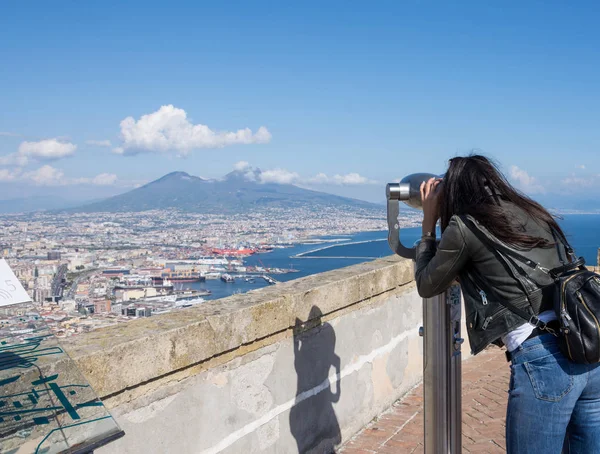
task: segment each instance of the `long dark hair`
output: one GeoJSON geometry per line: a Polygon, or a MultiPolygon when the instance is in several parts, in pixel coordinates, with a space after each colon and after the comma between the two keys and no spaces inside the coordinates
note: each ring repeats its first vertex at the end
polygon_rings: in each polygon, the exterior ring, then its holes
{"type": "Polygon", "coordinates": [[[472,155],[467,157],[458,157],[450,159],[448,169],[443,179],[440,210],[440,220],[442,232],[448,226],[450,219],[453,215],[471,215],[497,238],[509,245],[523,248],[550,247],[556,244],[543,238],[527,235],[519,225],[508,214],[505,207],[500,204],[501,200],[514,204],[542,225],[546,224],[555,229],[562,235],[562,230],[552,215],[538,203],[521,193],[510,184],[494,163],[485,157],[478,155],[472,155]]]}

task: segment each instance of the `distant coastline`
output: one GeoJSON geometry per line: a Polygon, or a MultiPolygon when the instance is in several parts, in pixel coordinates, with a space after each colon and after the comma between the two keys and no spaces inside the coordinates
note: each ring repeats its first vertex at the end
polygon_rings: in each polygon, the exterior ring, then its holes
{"type": "Polygon", "coordinates": [[[586,210],[559,210],[551,209],[550,211],[552,214],[561,216],[562,215],[598,215],[600,214],[600,210],[584,211],[586,210]]]}

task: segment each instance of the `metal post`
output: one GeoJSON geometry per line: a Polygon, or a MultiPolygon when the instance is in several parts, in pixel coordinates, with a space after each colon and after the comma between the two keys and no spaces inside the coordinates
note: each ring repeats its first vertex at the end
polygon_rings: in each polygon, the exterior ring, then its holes
{"type": "Polygon", "coordinates": [[[461,346],[464,340],[461,336],[461,291],[459,285],[454,285],[445,292],[446,302],[450,309],[450,324],[449,329],[451,338],[450,367],[450,407],[449,411],[450,415],[449,422],[451,454],[461,454],[462,450],[462,363],[461,346]]]}
{"type": "MultiPolygon", "coordinates": [[[[461,454],[462,447],[461,350],[462,339],[460,329],[461,310],[460,299],[460,287],[454,284],[446,292],[433,298],[423,300],[423,326],[419,331],[424,337],[423,385],[424,393],[424,434],[425,454],[461,454]]],[[[400,242],[399,200],[415,208],[422,208],[419,185],[436,175],[421,173],[407,176],[399,183],[390,183],[386,186],[388,235],[388,241],[392,251],[405,258],[416,259],[416,249],[406,247],[400,242]]]]}
{"type": "Polygon", "coordinates": [[[460,288],[456,284],[444,293],[432,298],[423,300],[424,340],[423,386],[424,392],[424,434],[425,454],[460,454],[462,449],[461,436],[461,355],[460,348],[462,341],[460,337],[460,288]]]}

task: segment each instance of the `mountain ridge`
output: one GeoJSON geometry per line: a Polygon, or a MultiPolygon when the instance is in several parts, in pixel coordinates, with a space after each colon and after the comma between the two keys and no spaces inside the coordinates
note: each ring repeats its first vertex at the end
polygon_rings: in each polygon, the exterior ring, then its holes
{"type": "Polygon", "coordinates": [[[380,205],[364,201],[301,188],[292,184],[260,183],[261,169],[247,169],[230,172],[221,179],[206,179],[181,171],[171,172],[138,188],[97,202],[83,205],[65,210],[69,212],[135,212],[159,209],[177,209],[184,211],[202,213],[237,213],[267,207],[332,206],[351,206],[357,208],[374,209],[381,210],[380,205]]]}

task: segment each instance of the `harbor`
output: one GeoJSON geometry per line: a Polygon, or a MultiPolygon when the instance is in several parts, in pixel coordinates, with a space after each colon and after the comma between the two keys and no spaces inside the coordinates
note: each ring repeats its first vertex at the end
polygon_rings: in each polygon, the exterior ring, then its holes
{"type": "MultiPolygon", "coordinates": [[[[183,260],[168,260],[154,259],[155,266],[137,269],[111,268],[104,270],[103,275],[111,280],[116,299],[113,303],[116,310],[125,315],[146,316],[145,307],[151,307],[152,315],[212,300],[259,289],[271,285],[383,257],[390,254],[386,231],[369,231],[341,237],[333,236],[300,243],[287,247],[275,247],[267,251],[258,252],[242,257],[198,256],[183,260]],[[176,276],[184,279],[170,281],[167,276],[176,276]],[[139,311],[134,310],[134,306],[141,307],[139,311]],[[143,289],[148,285],[152,290],[143,289]],[[191,275],[191,279],[184,278],[191,275]]],[[[403,230],[403,244],[411,245],[420,238],[420,228],[408,228],[403,230]]],[[[97,303],[91,301],[86,307],[86,311],[96,310],[97,303]]],[[[587,249],[581,249],[585,255],[587,249]]]]}

